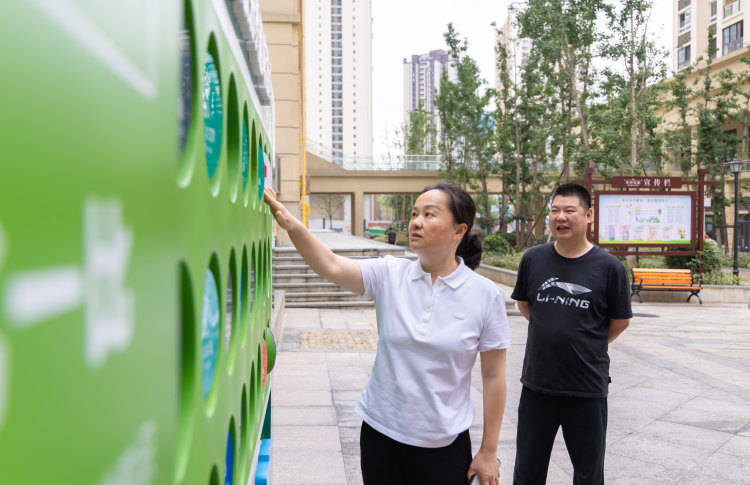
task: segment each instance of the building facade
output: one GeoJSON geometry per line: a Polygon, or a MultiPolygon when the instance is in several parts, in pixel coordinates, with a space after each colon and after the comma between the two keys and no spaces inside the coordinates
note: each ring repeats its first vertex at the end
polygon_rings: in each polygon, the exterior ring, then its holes
{"type": "MultiPolygon", "coordinates": [[[[445,72],[452,83],[457,81],[456,71],[451,62],[449,54],[443,50],[431,50],[428,54],[414,55],[403,59],[403,105],[404,127],[409,127],[410,113],[420,107],[431,114],[430,126],[435,134],[439,134],[440,128],[439,116],[435,101],[439,91],[441,78],[445,72]]],[[[431,146],[435,140],[427,139],[425,148],[428,153],[432,152],[436,147],[431,146]]]]}
{"type": "MultiPolygon", "coordinates": [[[[508,8],[508,14],[506,22],[500,29],[496,30],[495,45],[502,45],[505,49],[508,56],[507,67],[509,77],[513,85],[519,84],[521,77],[521,72],[529,57],[532,46],[532,40],[528,38],[524,38],[520,37],[520,28],[517,21],[517,14],[526,7],[525,2],[511,2],[508,8]]],[[[496,64],[495,69],[495,85],[498,90],[501,86],[500,73],[496,64]]]]}
{"type": "Polygon", "coordinates": [[[371,0],[311,0],[305,3],[304,24],[306,68],[305,72],[306,138],[309,150],[340,165],[345,158],[354,159],[372,156],[372,27],[371,0]]]}
{"type": "Polygon", "coordinates": [[[676,72],[696,64],[700,58],[707,59],[710,50],[714,51],[713,55],[714,59],[719,59],[742,49],[748,43],[744,37],[744,22],[748,8],[746,0],[673,0],[674,7],[673,24],[673,68],[676,72]],[[714,35],[710,40],[710,33],[714,35]]]}
{"type": "MultiPolygon", "coordinates": [[[[744,35],[744,24],[748,10],[747,0],[673,0],[673,28],[672,39],[674,72],[680,72],[691,66],[699,68],[705,65],[705,60],[712,55],[711,75],[725,70],[736,74],[747,71],[747,65],[740,60],[747,55],[748,42],[744,35]]],[[[730,249],[736,222],[739,251],[750,251],[750,214],[744,206],[740,205],[738,221],[734,221],[734,180],[729,172],[724,194],[731,203],[726,212],[727,227],[725,237],[718,238],[711,209],[707,207],[705,228],[710,237],[721,240],[723,245],[730,249]]],[[[740,180],[745,180],[750,169],[750,126],[737,120],[729,120],[720,128],[726,133],[738,136],[739,142],[733,157],[744,162],[740,180]]],[[[692,99],[687,121],[690,126],[691,138],[695,150],[698,137],[697,127],[698,122],[694,114],[698,101],[692,99]]],[[[665,124],[674,126],[678,121],[678,113],[674,110],[668,110],[661,115],[665,124]]],[[[692,87],[701,75],[694,69],[684,81],[692,87]]],[[[743,89],[750,90],[750,86],[744,85],[743,89]]]]}

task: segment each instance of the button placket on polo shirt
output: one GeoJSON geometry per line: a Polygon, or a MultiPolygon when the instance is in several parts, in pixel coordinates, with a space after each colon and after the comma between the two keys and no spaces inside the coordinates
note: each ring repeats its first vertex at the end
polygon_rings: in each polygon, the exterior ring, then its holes
{"type": "Polygon", "coordinates": [[[435,294],[432,283],[429,279],[429,275],[425,275],[421,281],[427,284],[429,288],[430,292],[430,297],[429,301],[424,309],[421,320],[417,326],[417,330],[420,336],[426,336],[428,332],[428,326],[430,322],[432,315],[432,308],[434,301],[434,294],[435,294]]]}

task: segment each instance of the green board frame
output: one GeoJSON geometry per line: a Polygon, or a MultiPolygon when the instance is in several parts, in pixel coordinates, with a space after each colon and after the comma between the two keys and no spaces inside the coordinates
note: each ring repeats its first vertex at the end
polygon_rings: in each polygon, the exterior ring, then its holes
{"type": "Polygon", "coordinates": [[[269,402],[271,379],[262,384],[263,362],[272,369],[275,349],[269,329],[271,314],[271,215],[258,196],[258,149],[248,154],[247,184],[242,182],[242,146],[259,147],[274,160],[270,124],[257,100],[223,2],[204,0],[142,2],[73,0],[65,2],[10,2],[0,10],[0,29],[5,75],[0,76],[2,161],[0,171],[0,483],[116,483],[201,484],[224,481],[231,462],[233,482],[244,485],[251,474],[269,402]],[[207,52],[214,58],[221,92],[221,137],[215,171],[209,179],[206,162],[202,83],[207,52]],[[219,334],[212,384],[203,396],[201,321],[207,272],[214,276],[218,300],[219,334]]]}

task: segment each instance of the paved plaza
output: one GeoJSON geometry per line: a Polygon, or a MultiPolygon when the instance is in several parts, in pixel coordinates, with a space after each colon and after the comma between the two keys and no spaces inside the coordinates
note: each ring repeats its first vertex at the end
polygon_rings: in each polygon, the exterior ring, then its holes
{"type": "MultiPolygon", "coordinates": [[[[610,347],[612,383],[610,387],[606,469],[606,483],[629,484],[750,484],[750,312],[745,305],[633,304],[634,318],[629,329],[610,347]]],[[[345,310],[287,309],[283,316],[283,334],[274,375],[272,405],[273,428],[272,477],[274,485],[361,484],[358,441],[361,421],[353,409],[366,382],[374,359],[377,340],[374,309],[345,310]]],[[[508,399],[500,438],[501,484],[511,483],[515,449],[516,415],[521,388],[520,379],[527,325],[522,316],[509,317],[513,341],[508,360],[508,399]]],[[[562,438],[559,432],[548,474],[548,484],[572,484],[572,471],[562,438]]],[[[470,434],[476,451],[481,438],[481,380],[477,358],[472,380],[472,398],[477,411],[470,434]]]]}

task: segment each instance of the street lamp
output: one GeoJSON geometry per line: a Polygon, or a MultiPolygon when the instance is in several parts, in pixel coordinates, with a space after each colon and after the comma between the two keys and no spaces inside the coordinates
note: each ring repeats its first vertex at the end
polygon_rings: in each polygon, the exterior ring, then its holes
{"type": "Polygon", "coordinates": [[[736,281],[739,281],[738,254],[738,230],[739,208],[739,177],[743,162],[737,159],[735,159],[728,163],[731,171],[734,175],[734,213],[733,236],[733,275],[736,281]]]}

